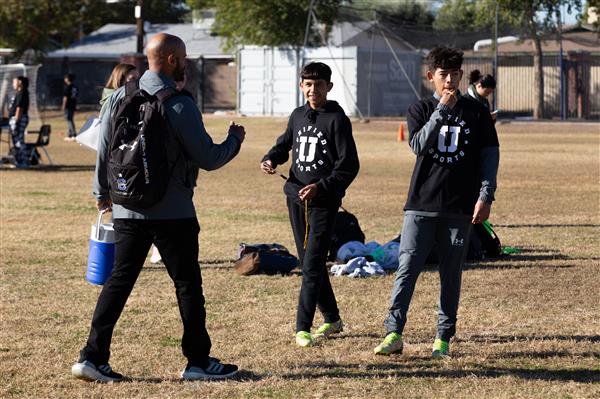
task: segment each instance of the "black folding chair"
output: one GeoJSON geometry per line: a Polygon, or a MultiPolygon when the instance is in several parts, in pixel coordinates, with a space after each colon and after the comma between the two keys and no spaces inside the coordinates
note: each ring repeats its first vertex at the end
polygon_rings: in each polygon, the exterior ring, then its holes
{"type": "Polygon", "coordinates": [[[34,165],[40,162],[41,158],[37,150],[38,146],[42,150],[43,150],[50,164],[53,165],[53,162],[45,147],[48,145],[50,140],[51,126],[47,124],[41,126],[39,131],[28,131],[28,135],[38,133],[37,141],[34,143],[26,143],[28,154],[28,161],[30,165],[34,165]]]}

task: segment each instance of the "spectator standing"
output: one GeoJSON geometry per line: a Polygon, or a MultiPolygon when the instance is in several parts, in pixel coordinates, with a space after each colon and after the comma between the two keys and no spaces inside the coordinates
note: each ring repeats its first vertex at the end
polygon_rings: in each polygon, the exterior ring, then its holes
{"type": "Polygon", "coordinates": [[[65,138],[66,141],[74,141],[77,134],[74,122],[74,116],[77,106],[78,88],[74,85],[75,78],[74,74],[69,73],[64,76],[64,84],[62,104],[62,110],[64,113],[65,118],[67,122],[68,134],[65,138]]]}
{"type": "Polygon", "coordinates": [[[492,111],[488,98],[496,90],[496,80],[491,74],[482,75],[479,70],[475,69],[469,73],[469,85],[467,91],[468,96],[479,102],[487,108],[491,113],[492,119],[496,122],[497,111],[492,111]]]}
{"type": "Polygon", "coordinates": [[[15,159],[15,165],[19,168],[29,167],[28,156],[24,139],[25,131],[29,121],[28,111],[29,109],[29,94],[28,89],[29,79],[23,76],[19,76],[13,80],[13,87],[15,92],[9,103],[9,125],[11,133],[13,148],[13,152],[15,159]]]}
{"type": "Polygon", "coordinates": [[[108,98],[113,94],[115,90],[124,85],[130,81],[139,79],[140,75],[135,66],[127,63],[121,63],[115,66],[102,92],[100,103],[101,107],[99,118],[101,119],[107,108],[108,102],[108,98]]]}

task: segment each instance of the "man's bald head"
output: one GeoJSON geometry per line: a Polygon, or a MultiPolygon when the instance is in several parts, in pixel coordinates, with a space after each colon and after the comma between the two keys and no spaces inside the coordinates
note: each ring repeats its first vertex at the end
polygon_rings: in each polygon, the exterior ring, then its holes
{"type": "Polygon", "coordinates": [[[183,77],[178,75],[183,74],[185,67],[186,48],[184,43],[179,37],[165,33],[158,33],[150,39],[146,48],[149,67],[149,69],[156,72],[160,72],[172,77],[177,81],[183,77]]]}

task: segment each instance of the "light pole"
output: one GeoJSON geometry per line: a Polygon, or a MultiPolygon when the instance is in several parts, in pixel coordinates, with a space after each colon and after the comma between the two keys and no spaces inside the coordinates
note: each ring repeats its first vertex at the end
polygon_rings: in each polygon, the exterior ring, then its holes
{"type": "Polygon", "coordinates": [[[136,19],[136,24],[137,46],[136,51],[139,55],[143,53],[144,43],[144,36],[143,19],[142,10],[143,4],[143,0],[137,0],[137,5],[135,6],[135,10],[134,14],[136,19]]]}
{"type": "MultiPolygon", "coordinates": [[[[134,9],[134,16],[136,20],[136,52],[133,54],[121,54],[121,62],[128,63],[135,65],[141,75],[146,68],[145,65],[143,52],[144,46],[144,25],[142,9],[143,9],[143,0],[137,0],[134,9]]],[[[122,2],[124,0],[104,0],[109,4],[122,2]]]]}
{"type": "MultiPolygon", "coordinates": [[[[143,0],[137,0],[137,4],[134,8],[134,16],[136,20],[136,32],[137,40],[136,51],[139,55],[143,53],[144,43],[144,39],[143,16],[142,12],[143,6],[143,0]]],[[[107,4],[112,4],[120,2],[124,0],[105,0],[107,4]]]]}

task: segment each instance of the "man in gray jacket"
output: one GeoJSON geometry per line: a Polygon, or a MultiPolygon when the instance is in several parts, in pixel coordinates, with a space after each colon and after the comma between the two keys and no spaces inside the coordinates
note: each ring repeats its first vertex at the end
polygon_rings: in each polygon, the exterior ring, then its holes
{"type": "MultiPolygon", "coordinates": [[[[110,119],[124,93],[123,86],[109,99],[108,111],[103,115],[94,183],[94,191],[98,210],[112,210],[115,230],[115,260],[112,274],[101,291],[92,320],[90,334],[77,363],[72,366],[72,374],[78,378],[101,382],[121,381],[124,376],[113,371],[108,363],[113,330],[137,279],[152,243],[159,249],[168,272],[174,283],[184,330],[182,340],[182,351],[188,362],[180,377],[187,380],[228,378],[237,372],[237,366],[223,363],[210,356],[211,342],[205,326],[205,313],[201,274],[198,262],[198,235],[200,230],[192,200],[193,190],[199,169],[212,170],[220,168],[236,156],[245,137],[244,127],[232,123],[226,140],[220,144],[214,144],[204,127],[200,112],[191,98],[183,95],[170,97],[165,103],[167,122],[180,144],[181,156],[177,157],[166,193],[161,200],[147,209],[135,210],[111,203],[107,175],[107,153],[110,119]]],[[[151,38],[147,47],[149,70],[144,73],[139,82],[140,88],[153,95],[163,88],[176,88],[175,81],[184,80],[186,49],[184,43],[176,36],[160,33],[151,38]]]]}

